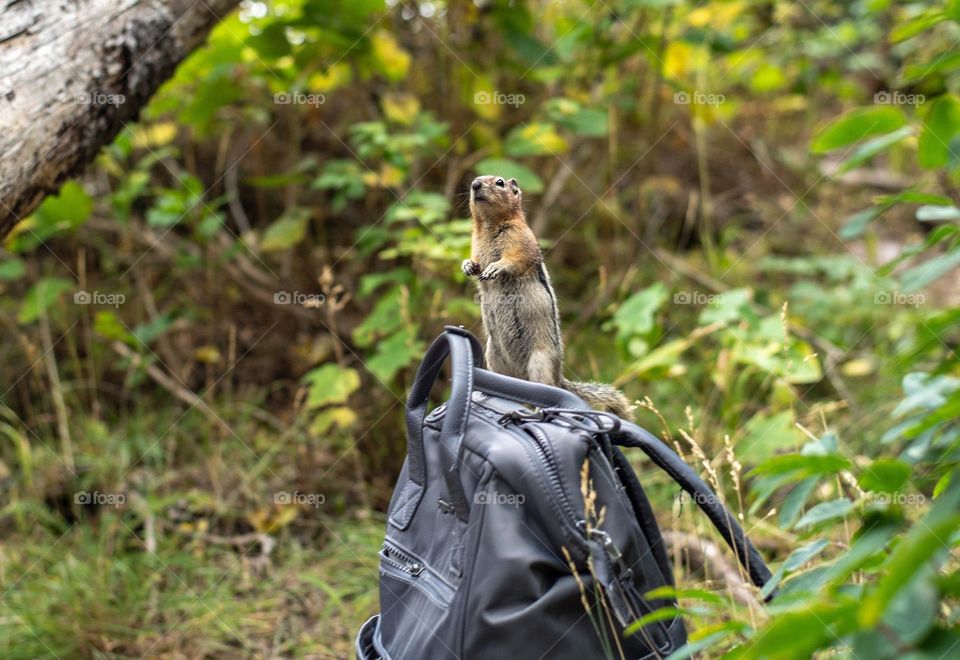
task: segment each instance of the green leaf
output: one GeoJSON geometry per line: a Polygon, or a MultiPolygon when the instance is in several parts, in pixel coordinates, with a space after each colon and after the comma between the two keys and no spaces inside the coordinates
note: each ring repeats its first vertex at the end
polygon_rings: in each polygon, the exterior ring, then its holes
{"type": "Polygon", "coordinates": [[[890,133],[869,140],[856,148],[853,153],[841,163],[837,171],[837,175],[846,173],[873,157],[905,139],[913,134],[914,128],[908,125],[890,133]]]}
{"type": "Polygon", "coordinates": [[[901,491],[909,478],[911,471],[911,467],[905,463],[893,458],[879,458],[871,463],[859,477],[858,482],[864,490],[883,493],[895,493],[901,491]]]}
{"type": "Polygon", "coordinates": [[[903,83],[908,84],[920,81],[935,74],[951,72],[960,68],[960,52],[948,53],[937,52],[924,63],[916,64],[907,64],[904,69],[903,76],[903,83]]]}
{"type": "Polygon", "coordinates": [[[744,460],[754,462],[769,458],[775,451],[783,449],[794,449],[803,442],[804,436],[794,425],[793,413],[789,410],[785,410],[778,413],[772,414],[761,413],[753,416],[744,427],[744,437],[736,442],[735,449],[738,457],[744,460]]]}
{"type": "Polygon", "coordinates": [[[94,318],[94,331],[99,335],[109,340],[120,341],[127,344],[136,346],[137,342],[135,336],[125,327],[114,312],[107,310],[97,312],[94,318]]]}
{"type": "Polygon", "coordinates": [[[14,281],[22,277],[26,274],[26,266],[22,259],[12,256],[8,256],[2,261],[0,261],[0,281],[14,281]]]}
{"type": "Polygon", "coordinates": [[[910,269],[901,276],[901,286],[904,293],[911,293],[923,288],[932,282],[948,274],[960,265],[960,247],[956,247],[951,251],[931,259],[918,266],[910,269]]]}
{"type": "Polygon", "coordinates": [[[49,238],[60,232],[74,230],[86,222],[93,210],[93,201],[80,184],[74,181],[67,181],[57,194],[47,197],[36,211],[21,223],[30,230],[17,233],[10,243],[11,251],[23,253],[36,247],[49,238]]]}
{"type": "Polygon", "coordinates": [[[928,30],[948,18],[942,13],[938,11],[936,12],[928,12],[912,18],[896,26],[890,33],[890,41],[893,43],[898,43],[916,36],[928,30]]]}
{"type": "Polygon", "coordinates": [[[825,539],[818,539],[793,551],[784,562],[783,565],[786,571],[793,571],[799,568],[816,556],[821,553],[823,549],[827,547],[829,542],[825,539]]]}
{"type": "Polygon", "coordinates": [[[375,355],[366,361],[367,368],[379,379],[384,383],[390,383],[399,370],[415,362],[421,355],[426,346],[416,338],[416,328],[405,328],[379,342],[375,355]]]}
{"type": "Polygon", "coordinates": [[[916,219],[920,221],[927,222],[949,221],[960,220],[960,208],[953,206],[941,206],[925,205],[917,209],[916,214],[916,219]]]}
{"type": "Polygon", "coordinates": [[[898,592],[889,604],[883,619],[884,624],[896,633],[898,639],[907,644],[915,644],[927,636],[934,624],[939,606],[939,593],[932,580],[932,570],[923,570],[898,592]]]}
{"type": "Polygon", "coordinates": [[[952,202],[948,197],[912,190],[908,190],[894,195],[883,195],[876,198],[878,204],[886,206],[898,203],[927,204],[936,205],[948,205],[952,202]]]}
{"type": "Polygon", "coordinates": [[[404,320],[404,311],[401,306],[401,300],[404,295],[400,286],[396,286],[384,292],[377,300],[372,311],[367,316],[353,331],[353,338],[357,345],[363,348],[371,346],[377,339],[391,334],[402,327],[404,320]]]}
{"type": "Polygon", "coordinates": [[[646,599],[651,600],[663,599],[668,598],[676,600],[690,600],[706,602],[714,605],[723,606],[726,602],[723,597],[714,592],[708,591],[701,589],[683,589],[672,586],[662,586],[647,592],[644,595],[646,599]]]}
{"type": "Polygon", "coordinates": [[[440,194],[420,191],[414,191],[392,206],[388,211],[385,217],[387,223],[410,221],[417,221],[425,225],[429,225],[447,219],[450,209],[450,205],[446,197],[440,194]]]}
{"type": "Polygon", "coordinates": [[[21,304],[18,319],[21,323],[27,324],[36,321],[46,310],[59,301],[60,297],[66,292],[74,289],[74,283],[61,277],[40,278],[28,291],[21,304]]]}
{"type": "Polygon", "coordinates": [[[948,552],[950,548],[947,542],[960,525],[960,480],[954,479],[943,494],[935,501],[930,511],[903,536],[892,552],[876,588],[862,603],[859,614],[859,622],[866,627],[874,627],[880,620],[890,603],[907,583],[936,555],[948,552]]]}
{"type": "Polygon", "coordinates": [[[734,322],[753,316],[749,311],[753,297],[753,290],[746,288],[728,290],[714,297],[708,305],[702,310],[698,320],[699,325],[707,325],[719,322],[724,323],[734,322]]]}
{"type": "Polygon", "coordinates": [[[844,497],[830,501],[821,503],[809,509],[794,527],[798,529],[815,525],[826,521],[844,517],[853,509],[853,503],[848,499],[844,497]]]}
{"type": "Polygon", "coordinates": [[[93,201],[80,184],[75,181],[69,181],[63,185],[58,194],[47,198],[38,210],[36,215],[55,221],[66,223],[70,228],[74,228],[85,222],[93,210],[93,201]]]}
{"type": "Polygon", "coordinates": [[[588,137],[600,137],[608,134],[608,112],[602,109],[584,108],[577,102],[568,98],[559,98],[550,100],[546,105],[546,110],[551,119],[576,134],[588,137]]]}
{"type": "Polygon", "coordinates": [[[803,508],[819,481],[818,477],[810,477],[795,486],[784,499],[779,508],[778,517],[779,526],[783,529],[790,529],[798,520],[803,508]]]}
{"type": "Polygon", "coordinates": [[[834,474],[851,466],[849,460],[836,454],[816,455],[784,454],[765,461],[756,467],[750,474],[757,475],[772,475],[793,474],[797,479],[834,474]]]}
{"type": "Polygon", "coordinates": [[[960,379],[945,375],[933,375],[922,372],[913,372],[903,377],[902,382],[905,397],[892,412],[893,417],[899,417],[919,411],[932,411],[944,405],[952,394],[960,389],[960,379]]]}
{"type": "Polygon", "coordinates": [[[645,615],[638,620],[630,624],[623,632],[623,637],[629,637],[641,631],[645,626],[659,621],[672,620],[682,615],[683,611],[677,607],[664,607],[656,610],[645,615]]]}
{"type": "Polygon", "coordinates": [[[876,106],[851,110],[829,124],[815,138],[812,145],[813,153],[823,153],[853,144],[868,137],[890,133],[904,126],[907,122],[906,118],[900,109],[892,106],[876,106]]]}
{"type": "Polygon", "coordinates": [[[506,151],[508,155],[516,157],[544,155],[556,155],[566,152],[570,146],[557,132],[553,124],[544,122],[535,122],[514,129],[506,138],[506,151]]]}
{"type": "Polygon", "coordinates": [[[475,170],[479,175],[495,175],[516,179],[522,191],[535,194],[540,193],[545,189],[542,181],[533,171],[514,161],[500,158],[489,158],[481,161],[476,165],[475,170]]]}
{"type": "Polygon", "coordinates": [[[816,650],[843,637],[856,627],[855,619],[858,603],[855,599],[839,597],[822,601],[815,600],[803,601],[771,618],[765,627],[760,629],[754,637],[743,645],[733,650],[724,657],[730,659],[745,659],[763,658],[769,660],[789,660],[814,657],[816,650]]]}
{"type": "Polygon", "coordinates": [[[620,305],[614,314],[612,322],[617,329],[619,339],[626,341],[636,336],[643,337],[648,337],[657,326],[656,321],[657,314],[668,298],[667,288],[662,282],[658,282],[632,295],[620,305]]]}
{"type": "Polygon", "coordinates": [[[949,143],[960,130],[960,99],[951,94],[946,94],[935,100],[927,111],[918,142],[918,159],[922,167],[934,169],[946,166],[950,157],[949,143]]]}
{"type": "Polygon", "coordinates": [[[308,223],[311,214],[308,209],[297,208],[286,213],[268,227],[261,242],[261,248],[266,252],[277,252],[291,248],[302,242],[306,235],[308,223]]]}
{"type": "Polygon", "coordinates": [[[890,207],[877,205],[860,211],[846,218],[839,232],[840,239],[851,240],[862,236],[869,224],[880,216],[890,207]]]}
{"type": "Polygon", "coordinates": [[[314,369],[307,373],[304,378],[308,385],[307,407],[312,409],[334,404],[344,403],[350,395],[360,387],[360,377],[355,369],[342,367],[333,363],[328,363],[314,369]]]}
{"type": "Polygon", "coordinates": [[[956,22],[960,22],[960,0],[947,0],[944,12],[945,16],[956,22]]]}
{"type": "Polygon", "coordinates": [[[793,551],[781,565],[762,588],[761,595],[764,599],[770,596],[774,591],[787,573],[794,571],[800,568],[827,547],[828,543],[827,539],[818,539],[793,551]]]}

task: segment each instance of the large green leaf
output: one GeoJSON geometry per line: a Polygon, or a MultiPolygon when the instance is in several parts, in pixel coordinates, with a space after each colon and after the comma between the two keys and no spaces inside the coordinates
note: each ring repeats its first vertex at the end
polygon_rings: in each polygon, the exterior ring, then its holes
{"type": "Polygon", "coordinates": [[[908,125],[900,128],[890,133],[868,140],[856,148],[853,153],[842,162],[837,170],[837,174],[846,173],[913,134],[914,128],[908,125]]]}
{"type": "Polygon", "coordinates": [[[939,168],[947,165],[950,158],[950,142],[960,131],[960,99],[950,93],[935,100],[926,114],[918,142],[918,160],[923,167],[931,169],[939,168]]]}
{"type": "Polygon", "coordinates": [[[814,139],[811,149],[816,153],[824,153],[853,144],[869,137],[891,133],[906,125],[907,119],[899,108],[891,106],[875,106],[851,110],[827,125],[814,139]]]}

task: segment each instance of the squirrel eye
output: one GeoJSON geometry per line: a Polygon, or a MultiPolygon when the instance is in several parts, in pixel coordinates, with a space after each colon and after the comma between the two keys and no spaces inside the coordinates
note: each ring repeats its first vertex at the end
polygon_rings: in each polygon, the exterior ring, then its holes
{"type": "Polygon", "coordinates": [[[501,179],[497,179],[496,184],[496,185],[500,187],[504,187],[505,185],[504,181],[501,177],[501,179]]]}

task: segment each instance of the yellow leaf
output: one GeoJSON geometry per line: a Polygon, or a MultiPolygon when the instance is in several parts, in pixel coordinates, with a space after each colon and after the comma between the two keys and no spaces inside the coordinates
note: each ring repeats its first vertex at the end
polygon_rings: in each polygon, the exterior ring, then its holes
{"type": "Polygon", "coordinates": [[[14,226],[4,241],[5,248],[12,250],[15,243],[16,236],[27,231],[31,231],[36,224],[33,216],[29,216],[16,224],[14,226]]]}
{"type": "MultiPolygon", "coordinates": [[[[527,152],[532,155],[545,154],[555,154],[564,152],[569,148],[566,142],[551,125],[539,122],[533,122],[522,128],[519,132],[519,137],[522,141],[527,152]]],[[[518,153],[517,155],[527,155],[518,153]]]]}
{"type": "Polygon", "coordinates": [[[721,30],[727,28],[742,12],[744,8],[744,2],[729,2],[727,3],[711,3],[690,12],[687,17],[688,24],[694,27],[709,28],[713,30],[721,30]]]}
{"type": "Polygon", "coordinates": [[[503,106],[495,102],[496,98],[494,94],[495,88],[493,81],[489,76],[482,75],[478,77],[471,77],[472,83],[471,97],[469,101],[474,111],[480,118],[488,120],[495,120],[499,118],[503,110],[503,106]]]}
{"type": "Polygon", "coordinates": [[[298,514],[298,506],[292,503],[287,505],[259,509],[247,515],[247,518],[250,523],[258,532],[265,533],[273,533],[288,525],[295,520],[298,514]]]}
{"type": "Polygon", "coordinates": [[[664,55],[664,71],[667,76],[679,80],[683,80],[694,64],[695,51],[693,46],[683,42],[675,41],[669,43],[664,55]]]}
{"type": "Polygon", "coordinates": [[[403,79],[407,74],[411,59],[410,55],[402,48],[390,32],[383,30],[379,30],[371,38],[373,56],[377,69],[390,79],[395,81],[403,79]]]}
{"type": "Polygon", "coordinates": [[[349,84],[352,78],[352,72],[350,66],[345,63],[337,63],[332,66],[325,72],[312,75],[307,82],[309,88],[318,92],[329,92],[349,84]]]}
{"type": "Polygon", "coordinates": [[[842,375],[853,377],[862,377],[873,373],[875,366],[871,360],[866,358],[858,358],[844,363],[841,368],[842,375]]]}
{"type": "Polygon", "coordinates": [[[373,188],[377,187],[382,188],[395,187],[401,185],[405,178],[405,171],[393,165],[383,164],[378,172],[366,171],[362,176],[362,180],[367,187],[373,188]]]}
{"type": "Polygon", "coordinates": [[[172,122],[164,122],[138,127],[135,131],[133,141],[134,146],[141,148],[154,148],[164,146],[169,143],[176,137],[177,131],[177,126],[172,122]]]}
{"type": "Polygon", "coordinates": [[[350,408],[346,406],[340,406],[324,410],[316,415],[310,427],[311,434],[318,436],[323,435],[334,427],[341,429],[346,429],[353,425],[357,422],[358,418],[357,414],[350,408]]]}
{"type": "Polygon", "coordinates": [[[389,93],[384,95],[382,102],[382,109],[387,120],[399,124],[408,126],[412,124],[420,111],[420,104],[417,98],[413,94],[389,93]]]}
{"type": "Polygon", "coordinates": [[[199,347],[195,352],[195,359],[200,362],[210,364],[218,364],[221,360],[221,355],[217,347],[210,345],[199,347]]]}

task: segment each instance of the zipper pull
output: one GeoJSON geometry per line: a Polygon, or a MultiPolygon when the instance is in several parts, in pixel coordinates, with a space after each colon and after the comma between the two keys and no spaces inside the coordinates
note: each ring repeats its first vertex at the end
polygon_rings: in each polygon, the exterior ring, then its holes
{"type": "Polygon", "coordinates": [[[504,413],[498,420],[498,423],[505,425],[511,422],[519,423],[526,421],[548,421],[547,409],[537,409],[533,411],[521,410],[515,410],[504,413]]]}

